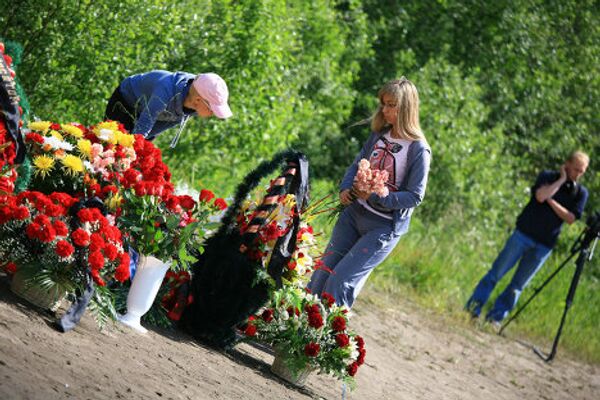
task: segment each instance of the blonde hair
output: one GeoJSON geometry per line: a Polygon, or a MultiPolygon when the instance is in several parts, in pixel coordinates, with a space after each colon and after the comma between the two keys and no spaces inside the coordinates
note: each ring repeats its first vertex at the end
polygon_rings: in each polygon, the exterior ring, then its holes
{"type": "Polygon", "coordinates": [[[419,98],[416,86],[410,81],[402,76],[400,79],[389,81],[378,91],[378,96],[380,104],[371,119],[371,129],[375,132],[380,132],[384,129],[389,126],[384,118],[383,111],[383,95],[389,95],[394,99],[398,108],[398,120],[396,126],[401,138],[414,141],[419,140],[425,140],[425,137],[420,127],[419,118],[419,98]]]}
{"type": "Polygon", "coordinates": [[[575,161],[579,161],[584,163],[589,166],[589,162],[590,160],[589,155],[582,151],[578,150],[576,150],[569,155],[568,161],[572,162],[575,161]]]}

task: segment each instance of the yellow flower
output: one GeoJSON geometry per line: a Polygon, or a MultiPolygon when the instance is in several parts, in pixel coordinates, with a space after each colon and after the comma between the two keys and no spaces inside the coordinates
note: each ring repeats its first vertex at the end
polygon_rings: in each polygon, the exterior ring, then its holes
{"type": "Polygon", "coordinates": [[[94,127],[93,131],[96,136],[100,139],[115,144],[119,133],[122,133],[118,129],[118,123],[114,121],[106,121],[98,124],[94,127]]]}
{"type": "Polygon", "coordinates": [[[90,141],[86,139],[81,139],[77,141],[77,147],[80,153],[85,156],[89,159],[91,159],[91,151],[92,145],[90,141]]]}
{"type": "Polygon", "coordinates": [[[63,125],[62,128],[63,132],[67,134],[76,138],[82,138],[83,136],[83,131],[79,128],[73,125],[63,125]]]}
{"type": "Polygon", "coordinates": [[[62,135],[57,131],[55,130],[51,130],[50,133],[50,135],[56,138],[61,141],[65,140],[64,139],[62,135]]]}
{"type": "Polygon", "coordinates": [[[44,133],[50,128],[51,124],[51,122],[47,121],[33,121],[35,122],[30,122],[28,126],[31,130],[44,132],[44,133]]]}
{"type": "Polygon", "coordinates": [[[61,160],[67,172],[71,175],[75,175],[75,174],[83,172],[84,168],[83,161],[78,157],[71,154],[67,155],[61,160]]]}
{"type": "Polygon", "coordinates": [[[121,134],[119,138],[119,144],[120,144],[125,147],[133,147],[133,145],[135,142],[135,138],[133,135],[129,134],[121,134]]]}
{"type": "Polygon", "coordinates": [[[54,166],[54,160],[52,157],[44,155],[40,155],[33,158],[33,163],[36,168],[35,174],[43,177],[47,176],[54,166]]]}
{"type": "Polygon", "coordinates": [[[115,211],[121,204],[123,197],[119,194],[121,193],[115,193],[117,194],[113,194],[108,198],[104,201],[107,206],[111,211],[115,211]]]}

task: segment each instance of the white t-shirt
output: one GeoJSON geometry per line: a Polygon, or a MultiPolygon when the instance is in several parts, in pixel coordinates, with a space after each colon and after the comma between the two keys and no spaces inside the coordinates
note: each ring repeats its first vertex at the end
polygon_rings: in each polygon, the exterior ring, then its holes
{"type": "MultiPolygon", "coordinates": [[[[388,180],[386,184],[390,192],[398,191],[406,173],[408,149],[412,142],[409,140],[392,138],[389,132],[378,139],[369,157],[370,164],[372,169],[386,170],[388,173],[388,180]]],[[[360,199],[357,201],[370,211],[385,218],[392,219],[392,214],[378,211],[369,205],[365,200],[360,199]]]]}

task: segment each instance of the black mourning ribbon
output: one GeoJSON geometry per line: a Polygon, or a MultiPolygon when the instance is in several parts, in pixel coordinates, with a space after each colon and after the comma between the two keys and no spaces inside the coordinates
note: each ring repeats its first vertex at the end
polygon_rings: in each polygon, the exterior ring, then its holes
{"type": "MultiPolygon", "coordinates": [[[[270,276],[275,280],[277,289],[282,287],[282,275],[284,267],[289,261],[295,249],[300,222],[299,214],[296,213],[293,220],[292,226],[285,235],[279,237],[275,244],[267,270],[270,276]]],[[[296,205],[297,211],[301,210],[308,202],[309,191],[308,182],[308,161],[304,155],[300,153],[296,161],[298,165],[296,174],[293,179],[289,189],[288,193],[296,196],[296,205]]]]}
{"type": "Polygon", "coordinates": [[[20,115],[18,107],[19,105],[19,98],[16,90],[16,86],[14,80],[10,74],[9,68],[1,54],[0,56],[0,115],[4,117],[7,131],[15,144],[16,156],[14,162],[19,165],[24,161],[25,155],[25,145],[19,128],[20,115]]]}
{"type": "MultiPolygon", "coordinates": [[[[89,265],[83,265],[81,257],[76,257],[76,262],[79,269],[83,274],[83,278],[85,285],[82,291],[78,290],[78,294],[75,300],[65,314],[57,322],[57,326],[58,330],[64,333],[73,329],[79,322],[83,316],[95,292],[94,282],[91,276],[89,265]]],[[[102,200],[97,197],[87,199],[82,199],[73,205],[69,210],[69,214],[71,217],[71,229],[74,230],[82,226],[77,216],[77,212],[84,208],[98,208],[103,215],[107,216],[107,210],[102,200]]]]}

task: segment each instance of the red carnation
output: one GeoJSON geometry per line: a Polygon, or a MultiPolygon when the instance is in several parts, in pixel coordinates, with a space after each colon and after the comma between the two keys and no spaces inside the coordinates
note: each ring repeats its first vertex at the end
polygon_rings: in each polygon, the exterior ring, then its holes
{"type": "Polygon", "coordinates": [[[60,124],[56,123],[52,123],[50,126],[50,129],[55,130],[57,131],[61,129],[61,128],[60,124]]]}
{"type": "Polygon", "coordinates": [[[73,254],[74,250],[74,248],[70,243],[65,240],[61,240],[57,242],[55,251],[57,255],[63,258],[66,258],[73,254]]]}
{"type": "Polygon", "coordinates": [[[62,221],[60,220],[55,220],[52,224],[53,227],[58,237],[59,236],[67,236],[69,232],[67,225],[62,221]]]}
{"type": "Polygon", "coordinates": [[[92,233],[90,237],[90,252],[98,251],[105,247],[105,241],[101,234],[97,233],[92,233]]]}
{"type": "Polygon", "coordinates": [[[351,343],[350,342],[348,335],[341,333],[343,334],[337,334],[335,337],[336,342],[339,347],[342,348],[347,346],[351,343]]]}
{"type": "Polygon", "coordinates": [[[310,326],[316,328],[314,329],[318,329],[320,328],[324,325],[323,320],[323,319],[320,313],[316,312],[312,312],[308,314],[308,322],[310,326]]]}
{"type": "Polygon", "coordinates": [[[356,334],[355,339],[358,345],[359,349],[364,349],[365,344],[364,340],[361,336],[357,335],[356,334]]]}
{"type": "Polygon", "coordinates": [[[214,205],[217,206],[220,210],[224,210],[227,208],[227,204],[225,200],[221,198],[217,198],[216,200],[215,198],[214,205]]]}
{"type": "Polygon", "coordinates": [[[12,215],[14,219],[21,220],[22,220],[26,219],[30,217],[30,213],[28,208],[24,206],[18,206],[14,211],[12,215]]]}
{"type": "Polygon", "coordinates": [[[358,365],[356,362],[354,362],[347,367],[347,371],[349,375],[353,377],[357,372],[359,366],[358,365]]]}
{"type": "Polygon", "coordinates": [[[42,136],[36,133],[32,132],[29,133],[25,135],[27,136],[25,137],[26,141],[31,142],[35,142],[41,144],[45,143],[44,142],[44,140],[42,136]]]}
{"type": "Polygon", "coordinates": [[[36,223],[32,223],[26,226],[26,234],[29,239],[35,239],[38,237],[39,233],[42,229],[40,225],[36,223]]]}
{"type": "Polygon", "coordinates": [[[56,237],[56,233],[54,229],[50,223],[43,225],[41,230],[38,235],[38,238],[41,242],[46,243],[52,242],[56,237]]]}
{"type": "Polygon", "coordinates": [[[114,261],[117,258],[118,254],[118,250],[116,246],[112,244],[108,243],[104,248],[104,254],[110,261],[114,261]]]}
{"type": "Polygon", "coordinates": [[[135,184],[139,180],[141,179],[141,175],[139,171],[130,168],[124,172],[124,176],[127,182],[131,185],[135,184]]]}
{"type": "Polygon", "coordinates": [[[290,261],[287,265],[288,270],[292,271],[296,269],[297,265],[297,262],[295,261],[290,261]]]}
{"type": "Polygon", "coordinates": [[[187,210],[189,210],[193,209],[196,204],[192,197],[187,195],[181,195],[183,196],[179,196],[179,199],[181,206],[187,210]]]}
{"type": "Polygon", "coordinates": [[[128,278],[129,280],[130,274],[129,265],[125,265],[121,264],[116,268],[115,273],[115,279],[120,282],[125,282],[128,278]]]}
{"type": "Polygon", "coordinates": [[[202,189],[199,196],[199,200],[202,202],[208,202],[214,198],[215,196],[215,194],[211,191],[207,189],[202,189]]]}
{"type": "Polygon", "coordinates": [[[90,237],[88,233],[84,230],[80,228],[78,228],[71,234],[71,238],[73,242],[76,246],[83,247],[88,246],[90,242],[90,237]]]}
{"type": "Polygon", "coordinates": [[[265,309],[267,310],[264,310],[261,316],[261,317],[264,321],[268,323],[272,321],[273,319],[273,310],[269,309],[265,309]]]}
{"type": "Polygon", "coordinates": [[[92,269],[93,270],[97,270],[95,271],[102,269],[104,266],[105,260],[104,262],[104,257],[100,251],[94,251],[89,253],[88,261],[92,269]]]}
{"type": "Polygon", "coordinates": [[[105,281],[100,277],[98,270],[96,270],[92,269],[91,274],[94,281],[97,285],[102,286],[102,287],[106,285],[105,281]]]}
{"type": "Polygon", "coordinates": [[[346,319],[340,316],[336,316],[333,320],[332,325],[332,329],[335,331],[340,332],[345,330],[346,328],[346,319]]]}
{"type": "Polygon", "coordinates": [[[322,302],[328,307],[331,307],[335,302],[335,298],[334,300],[333,296],[328,293],[323,293],[321,297],[322,302]]]}
{"type": "Polygon", "coordinates": [[[311,357],[315,357],[319,354],[320,350],[320,346],[318,343],[310,342],[305,346],[304,351],[307,356],[311,357]]]}
{"type": "Polygon", "coordinates": [[[318,305],[316,304],[306,304],[304,308],[304,310],[307,314],[314,313],[320,313],[320,309],[318,305]]]}
{"type": "Polygon", "coordinates": [[[94,215],[92,211],[92,209],[87,208],[83,208],[77,212],[77,216],[82,223],[91,222],[95,220],[94,215]]]}
{"type": "Polygon", "coordinates": [[[359,366],[363,364],[364,364],[364,362],[366,354],[366,350],[363,348],[364,349],[359,349],[359,355],[356,362],[359,366]]]}

